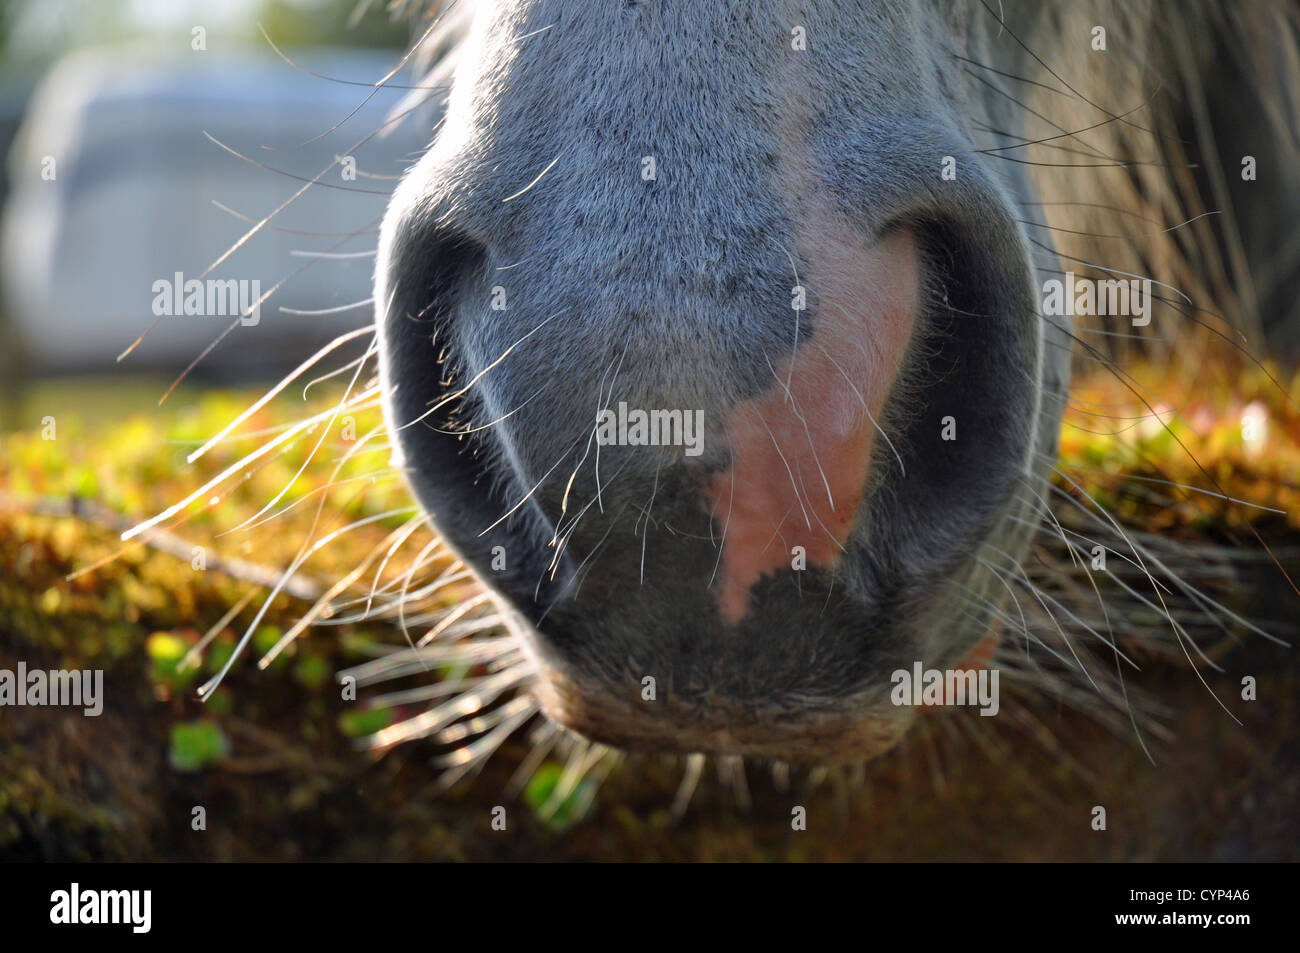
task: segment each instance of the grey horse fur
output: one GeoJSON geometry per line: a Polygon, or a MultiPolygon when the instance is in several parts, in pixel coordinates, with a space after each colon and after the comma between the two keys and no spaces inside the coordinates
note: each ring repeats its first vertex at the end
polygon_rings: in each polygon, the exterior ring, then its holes
{"type": "Polygon", "coordinates": [[[1095,125],[1117,149],[1137,135],[1160,150],[1147,114],[1122,115],[1141,91],[1083,82],[1063,65],[1178,75],[1177,62],[1209,70],[1215,44],[1172,47],[1168,37],[1245,35],[1254,15],[1223,16],[1207,5],[951,2],[514,0],[453,10],[455,71],[446,115],[429,150],[403,179],[383,224],[376,278],[381,383],[397,461],[437,531],[523,623],[523,638],[539,672],[534,692],[548,713],[594,739],[634,748],[835,760],[876,752],[898,738],[911,713],[888,703],[890,672],[918,661],[936,668],[956,664],[982,640],[1009,594],[1000,574],[1022,560],[1040,512],[1071,371],[1071,328],[1039,313],[1039,282],[1057,268],[1034,167],[990,146],[1052,136],[1025,105],[1036,84],[1074,89],[1072,128],[1095,125]],[[837,567],[769,574],[754,589],[752,611],[735,627],[723,623],[711,593],[726,519],[702,504],[701,483],[729,464],[718,423],[735,404],[776,387],[772,370],[820,328],[816,286],[801,317],[790,309],[790,289],[808,265],[791,252],[802,199],[781,187],[777,156],[792,127],[839,210],[869,243],[902,223],[920,235],[925,291],[907,365],[881,420],[890,441],[876,441],[869,491],[837,567]],[[684,459],[674,448],[594,446],[596,413],[623,400],[631,406],[702,409],[706,430],[703,456],[684,459]],[[1087,62],[1090,23],[1109,24],[1116,56],[1087,62]],[[957,440],[939,438],[946,416],[956,419],[957,440]],[[794,108],[782,88],[794,81],[801,91],[794,108]],[[1164,30],[1162,16],[1180,17],[1181,32],[1164,30]],[[647,676],[658,686],[654,703],[642,696],[647,676]],[[941,177],[946,156],[955,160],[956,179],[941,177]]]}

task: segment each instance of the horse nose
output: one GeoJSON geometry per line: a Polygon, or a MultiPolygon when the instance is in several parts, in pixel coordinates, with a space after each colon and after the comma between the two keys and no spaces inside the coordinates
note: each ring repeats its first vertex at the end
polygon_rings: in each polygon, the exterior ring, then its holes
{"type": "MultiPolygon", "coordinates": [[[[829,53],[768,59],[766,40],[723,81],[695,82],[730,37],[736,9],[726,4],[683,44],[696,58],[683,65],[644,23],[597,4],[591,9],[631,58],[602,59],[597,97],[557,78],[544,41],[516,48],[514,20],[495,23],[501,42],[457,77],[443,132],[398,189],[382,230],[377,285],[382,383],[399,463],[437,530],[509,610],[526,618],[518,633],[539,676],[533,691],[552,717],[594,738],[635,747],[746,751],[790,758],[808,744],[865,754],[897,737],[887,673],[963,652],[982,636],[999,595],[968,583],[979,546],[1017,518],[1024,467],[1039,444],[1038,368],[1043,354],[1027,245],[1000,183],[941,100],[900,112],[885,101],[892,86],[912,88],[907,49],[861,36],[859,86],[843,86],[829,53]],[[641,705],[646,679],[659,686],[656,705],[641,705]]],[[[585,14],[569,22],[569,40],[583,35],[585,14]]]]}

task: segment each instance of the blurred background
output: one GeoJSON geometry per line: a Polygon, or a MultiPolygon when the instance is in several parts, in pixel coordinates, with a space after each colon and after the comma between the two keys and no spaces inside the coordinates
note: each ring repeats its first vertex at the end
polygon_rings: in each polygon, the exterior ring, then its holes
{"type": "Polygon", "coordinates": [[[118,413],[126,397],[175,376],[218,337],[231,320],[221,314],[156,314],[157,284],[208,278],[275,295],[195,367],[193,384],[250,383],[292,365],[338,333],[363,323],[368,300],[377,225],[397,176],[428,142],[435,117],[409,101],[412,69],[378,91],[368,89],[397,65],[413,37],[410,19],[348,0],[7,0],[0,8],[0,269],[0,375],[4,382],[3,424],[18,426],[35,400],[46,415],[72,402],[94,406],[110,374],[108,404],[118,413]],[[230,251],[252,226],[323,173],[322,186],[309,189],[248,241],[230,251]],[[144,333],[143,342],[118,364],[117,357],[144,333]]]}

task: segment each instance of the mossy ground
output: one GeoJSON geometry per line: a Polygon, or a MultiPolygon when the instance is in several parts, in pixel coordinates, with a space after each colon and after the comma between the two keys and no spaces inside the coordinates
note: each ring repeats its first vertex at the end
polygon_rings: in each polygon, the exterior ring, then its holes
{"type": "MultiPolygon", "coordinates": [[[[0,857],[63,859],[1113,859],[1296,859],[1300,852],[1300,686],[1296,651],[1246,635],[1216,655],[1226,672],[1206,677],[1245,724],[1237,726],[1186,666],[1153,658],[1146,687],[1172,709],[1175,741],[1153,747],[1154,767],[1135,742],[1068,710],[1043,710],[973,741],[965,728],[936,721],[858,778],[797,778],[784,790],[763,771],[750,769],[748,806],[709,773],[682,821],[668,821],[681,765],[655,759],[633,759],[611,774],[580,823],[547,823],[523,800],[504,802],[501,792],[527,749],[523,738],[510,741],[477,778],[443,793],[424,743],[406,744],[378,759],[358,749],[357,739],[374,726],[341,696],[332,673],[363,658],[365,645],[398,640],[392,625],[371,622],[310,631],[263,672],[249,654],[209,702],[197,701],[194,689],[227,655],[260,599],[219,634],[196,672],[178,669],[179,658],[256,585],[219,567],[233,560],[282,568],[314,527],[317,534],[409,505],[393,475],[369,476],[387,461],[382,447],[336,468],[350,446],[337,422],[308,463],[317,435],[261,460],[250,476],[218,488],[219,506],[200,501],[179,514],[169,549],[119,541],[120,529],[181,499],[257,443],[242,439],[190,466],[184,456],[258,394],[180,392],[162,408],[108,406],[83,393],[65,406],[28,400],[22,429],[0,438],[0,667],[103,668],[106,710],[94,719],[51,708],[0,709],[0,857]],[[276,508],[291,507],[269,524],[223,536],[287,487],[276,508]],[[1258,675],[1259,702],[1237,702],[1242,672],[1258,675]],[[1107,805],[1108,830],[1091,830],[1091,807],[1107,805]],[[509,830],[492,830],[491,809],[505,803],[509,830]],[[807,807],[808,830],[791,830],[791,807],[807,807]],[[206,811],[206,830],[192,829],[194,807],[206,811]]],[[[1076,471],[1089,492],[1141,526],[1196,542],[1264,538],[1293,578],[1300,578],[1300,377],[1283,381],[1283,394],[1260,369],[1168,368],[1135,373],[1182,414],[1169,431],[1140,418],[1148,409],[1105,374],[1080,382],[1062,438],[1065,460],[1113,475],[1076,471]],[[1122,492],[1135,475],[1177,480],[1287,511],[1285,515],[1170,492],[1173,500],[1122,492]],[[1263,442],[1242,440],[1242,419],[1266,419],[1263,442]]],[[[303,566],[305,577],[329,581],[348,571],[406,519],[398,512],[352,531],[303,566]]],[[[1300,605],[1281,571],[1263,558],[1241,583],[1240,605],[1254,616],[1287,624],[1300,605]]],[[[309,603],[283,594],[274,600],[253,641],[263,651],[290,627],[309,603]]],[[[286,398],[261,411],[245,430],[267,432],[301,417],[304,404],[286,398]]],[[[348,422],[362,435],[378,420],[370,409],[348,422]]]]}

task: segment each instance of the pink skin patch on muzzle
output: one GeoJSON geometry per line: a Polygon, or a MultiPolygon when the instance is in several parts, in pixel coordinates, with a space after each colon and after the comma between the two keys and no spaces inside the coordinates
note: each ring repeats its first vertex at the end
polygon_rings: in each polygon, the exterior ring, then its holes
{"type": "MultiPolygon", "coordinates": [[[[759,398],[738,403],[727,415],[722,426],[730,449],[730,466],[712,479],[707,491],[714,519],[723,527],[722,550],[715,592],[723,619],[734,625],[750,611],[750,589],[766,573],[795,566],[802,546],[807,567],[835,568],[861,504],[883,409],[908,348],[916,315],[920,269],[914,234],[906,229],[895,230],[873,246],[865,247],[848,226],[825,218],[800,231],[811,238],[799,247],[813,271],[805,279],[810,301],[817,298],[812,335],[801,342],[793,355],[774,368],[773,387],[759,398]]],[[[808,320],[808,312],[796,312],[796,317],[808,320]]]]}

